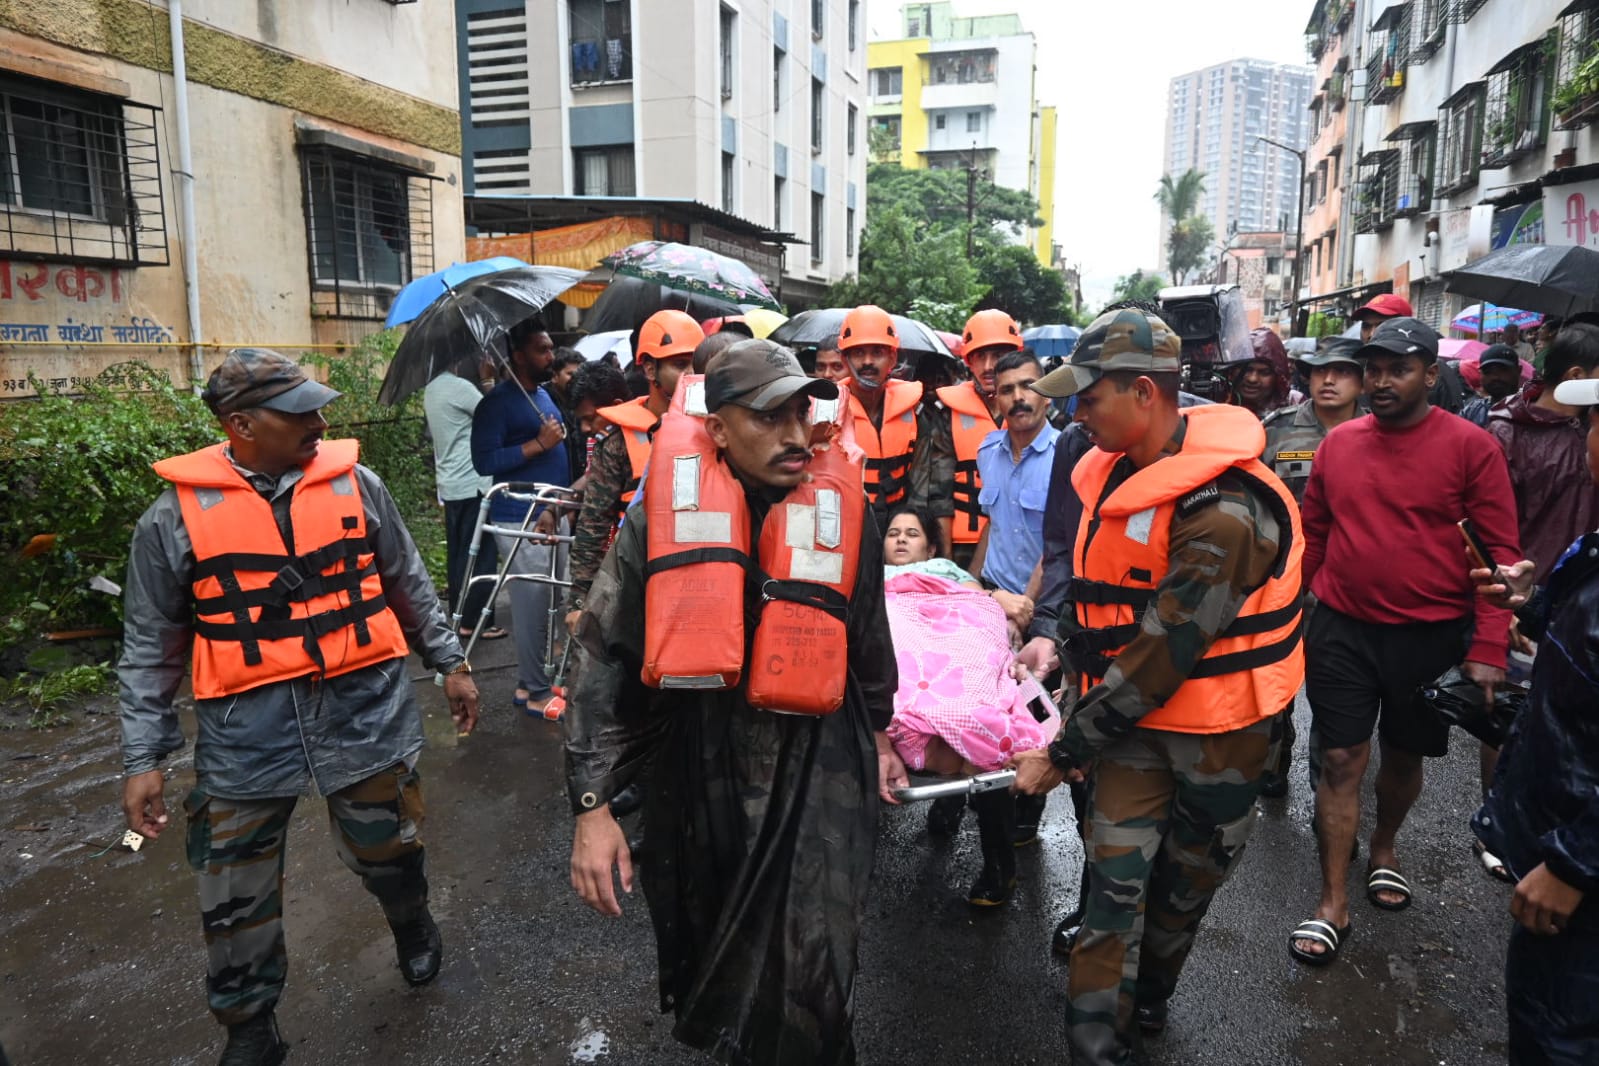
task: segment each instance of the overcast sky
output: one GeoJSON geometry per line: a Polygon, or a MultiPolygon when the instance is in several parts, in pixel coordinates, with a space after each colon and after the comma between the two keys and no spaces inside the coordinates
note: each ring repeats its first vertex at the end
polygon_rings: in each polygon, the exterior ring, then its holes
{"type": "MultiPolygon", "coordinates": [[[[1225,60],[1244,57],[1307,65],[1303,34],[1313,0],[1111,0],[1105,3],[1082,0],[955,0],[956,15],[1016,12],[1037,41],[1037,94],[1040,103],[1059,107],[1055,237],[1068,261],[1081,266],[1086,305],[1093,310],[1107,301],[1117,276],[1153,266],[1159,211],[1152,198],[1160,177],[1167,88],[1171,77],[1225,60]]],[[[868,0],[872,36],[892,39],[903,34],[899,0],[868,0]]]]}

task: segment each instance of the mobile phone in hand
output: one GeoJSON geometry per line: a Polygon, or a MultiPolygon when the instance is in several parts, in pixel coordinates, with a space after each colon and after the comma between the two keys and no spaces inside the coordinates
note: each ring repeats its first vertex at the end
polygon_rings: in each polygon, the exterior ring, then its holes
{"type": "Polygon", "coordinates": [[[1469,517],[1459,521],[1457,525],[1466,543],[1467,550],[1475,562],[1477,568],[1490,570],[1497,574],[1498,568],[1494,562],[1489,548],[1469,517]]]}

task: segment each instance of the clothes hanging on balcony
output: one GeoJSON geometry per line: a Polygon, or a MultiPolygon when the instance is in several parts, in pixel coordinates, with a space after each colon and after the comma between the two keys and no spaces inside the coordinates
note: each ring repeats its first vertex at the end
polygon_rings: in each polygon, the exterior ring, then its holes
{"type": "Polygon", "coordinates": [[[599,49],[594,41],[574,41],[571,46],[572,68],[575,77],[597,77],[599,72],[599,49]]]}
{"type": "Polygon", "coordinates": [[[623,40],[615,38],[606,41],[607,64],[607,77],[611,80],[616,80],[622,78],[623,60],[623,40]]]}

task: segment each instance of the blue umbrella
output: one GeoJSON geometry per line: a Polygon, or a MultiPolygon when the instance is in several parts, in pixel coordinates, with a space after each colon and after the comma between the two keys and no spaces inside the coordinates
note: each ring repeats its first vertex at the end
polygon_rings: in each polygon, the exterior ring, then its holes
{"type": "Polygon", "coordinates": [[[1022,336],[1025,345],[1040,357],[1065,356],[1070,354],[1081,334],[1081,330],[1073,326],[1061,324],[1054,324],[1035,327],[1023,331],[1022,336]]]}
{"type": "Polygon", "coordinates": [[[502,270],[529,266],[524,261],[508,256],[498,256],[483,260],[464,263],[454,263],[443,269],[416,279],[401,289],[391,305],[385,321],[386,327],[391,328],[416,319],[435,301],[446,292],[473,277],[502,270]]]}

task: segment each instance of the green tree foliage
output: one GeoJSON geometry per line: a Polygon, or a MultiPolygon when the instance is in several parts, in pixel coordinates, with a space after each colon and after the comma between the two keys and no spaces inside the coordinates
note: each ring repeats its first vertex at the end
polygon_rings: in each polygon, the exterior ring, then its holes
{"type": "Polygon", "coordinates": [[[977,308],[999,308],[1021,323],[1035,325],[1069,322],[1070,316],[1064,277],[1059,271],[1043,268],[1029,247],[1005,244],[987,247],[978,259],[978,279],[989,291],[978,303],[977,308]]]}
{"type": "MultiPolygon", "coordinates": [[[[964,229],[967,223],[968,177],[963,169],[908,169],[895,164],[875,163],[868,168],[868,226],[878,215],[898,208],[920,226],[964,229]]],[[[1007,226],[1019,229],[1041,224],[1038,203],[1028,192],[1003,188],[978,179],[973,196],[974,235],[977,241],[1000,241],[1004,239],[995,227],[1007,226]]]]}
{"type": "Polygon", "coordinates": [[[1152,301],[1157,299],[1159,291],[1166,286],[1166,282],[1158,275],[1147,275],[1141,270],[1135,270],[1132,274],[1118,278],[1113,293],[1112,303],[1131,300],[1152,301]]]}
{"type": "Polygon", "coordinates": [[[920,225],[900,207],[888,207],[870,216],[860,244],[860,273],[840,280],[829,292],[829,305],[847,307],[871,302],[895,313],[906,313],[919,300],[926,306],[947,304],[959,328],[983,291],[977,280],[977,269],[965,257],[965,239],[962,231],[920,225]]]}
{"type": "Polygon", "coordinates": [[[1179,282],[1191,271],[1203,263],[1205,254],[1214,236],[1213,226],[1207,218],[1196,214],[1199,200],[1205,190],[1205,173],[1191,168],[1175,179],[1169,174],[1162,176],[1154,198],[1160,204],[1163,214],[1171,220],[1167,266],[1171,277],[1179,282]]]}

